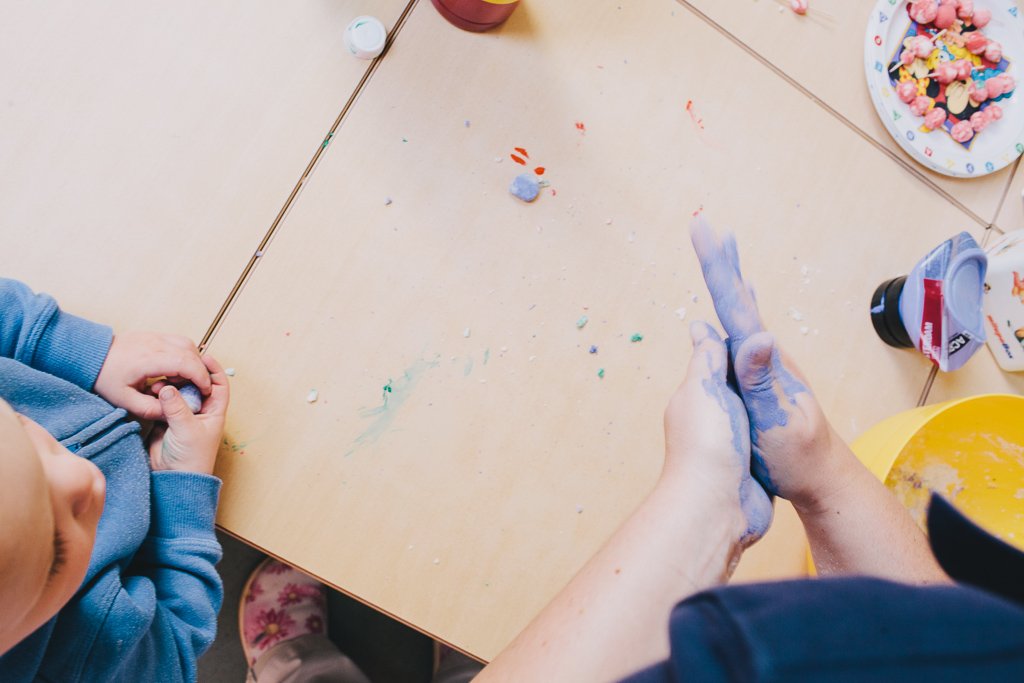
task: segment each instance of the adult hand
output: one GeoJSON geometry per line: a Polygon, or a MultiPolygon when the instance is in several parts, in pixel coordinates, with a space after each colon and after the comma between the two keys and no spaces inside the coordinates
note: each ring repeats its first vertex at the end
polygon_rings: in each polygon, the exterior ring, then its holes
{"type": "Polygon", "coordinates": [[[696,321],[690,327],[694,348],[686,377],[670,401],[665,413],[666,455],[664,477],[679,478],[709,495],[712,509],[738,509],[743,514],[743,526],[736,539],[744,548],[764,536],[772,520],[773,506],[769,495],[751,475],[751,432],[743,402],[728,382],[729,357],[726,346],[715,329],[703,321],[696,321]]]}
{"type": "Polygon", "coordinates": [[[210,474],[213,470],[222,435],[229,399],[228,379],[219,363],[210,356],[203,356],[204,369],[211,383],[209,395],[203,402],[200,412],[193,414],[174,385],[164,383],[159,390],[159,402],[167,423],[155,425],[148,442],[152,469],[186,471],[210,474]]]}
{"type": "Polygon", "coordinates": [[[186,337],[152,332],[130,332],[115,336],[107,356],[94,385],[95,392],[112,404],[125,409],[142,419],[153,420],[165,417],[161,403],[149,388],[150,379],[165,377],[173,381],[190,382],[196,385],[204,397],[211,394],[211,378],[194,343],[186,337]]]}
{"type": "Polygon", "coordinates": [[[718,316],[728,336],[737,387],[749,417],[752,448],[752,473],[768,492],[791,500],[797,507],[814,505],[819,496],[842,482],[835,474],[850,456],[848,448],[833,448],[833,441],[838,442],[819,405],[792,361],[778,350],[773,336],[764,329],[752,290],[742,277],[736,243],[732,236],[718,237],[703,216],[699,214],[691,224],[691,238],[718,316]]]}

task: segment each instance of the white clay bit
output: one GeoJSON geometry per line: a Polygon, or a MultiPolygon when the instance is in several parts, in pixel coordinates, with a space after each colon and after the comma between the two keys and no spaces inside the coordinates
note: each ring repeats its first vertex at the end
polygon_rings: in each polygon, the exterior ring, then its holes
{"type": "Polygon", "coordinates": [[[440,559],[438,558],[434,558],[433,563],[434,565],[438,565],[440,563],[440,559]]]}
{"type": "Polygon", "coordinates": [[[799,331],[802,335],[806,335],[810,332],[810,328],[806,326],[802,326],[799,331]]]}
{"type": "Polygon", "coordinates": [[[225,369],[225,374],[230,377],[234,377],[236,375],[236,371],[234,368],[230,367],[225,369]]]}
{"type": "Polygon", "coordinates": [[[384,203],[386,207],[387,206],[391,205],[393,202],[392,198],[387,196],[384,203]]]}
{"type": "Polygon", "coordinates": [[[583,507],[582,505],[578,505],[577,504],[576,509],[577,514],[581,514],[583,511],[583,507]]]}
{"type": "Polygon", "coordinates": [[[319,395],[317,389],[313,389],[309,391],[306,397],[306,402],[311,404],[317,401],[319,395]]]}
{"type": "Polygon", "coordinates": [[[466,327],[463,332],[464,339],[465,338],[469,338],[471,335],[471,329],[468,327],[466,327]]]}
{"type": "Polygon", "coordinates": [[[681,307],[675,310],[675,314],[681,321],[686,319],[687,311],[686,307],[681,307]]]}
{"type": "Polygon", "coordinates": [[[691,302],[695,304],[698,303],[698,297],[696,294],[692,294],[690,298],[691,302]]]}
{"type": "Polygon", "coordinates": [[[788,312],[791,319],[795,321],[800,321],[804,320],[804,315],[800,311],[795,308],[791,307],[788,312]]]}

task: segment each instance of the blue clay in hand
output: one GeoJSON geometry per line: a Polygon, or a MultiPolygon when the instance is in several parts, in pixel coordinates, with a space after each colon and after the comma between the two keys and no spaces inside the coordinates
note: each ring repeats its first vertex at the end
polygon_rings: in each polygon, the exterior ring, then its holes
{"type": "Polygon", "coordinates": [[[189,383],[178,388],[180,395],[193,414],[197,413],[201,410],[202,404],[202,396],[200,390],[193,384],[189,383]]]}

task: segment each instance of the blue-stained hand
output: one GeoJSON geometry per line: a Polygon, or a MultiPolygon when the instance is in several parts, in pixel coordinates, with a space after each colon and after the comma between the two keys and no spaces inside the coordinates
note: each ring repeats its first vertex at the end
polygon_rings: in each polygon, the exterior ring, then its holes
{"type": "Polygon", "coordinates": [[[686,378],[668,404],[665,416],[666,446],[666,469],[678,473],[721,502],[724,507],[741,509],[745,525],[737,534],[737,539],[744,548],[756,541],[767,531],[773,517],[773,505],[770,497],[758,482],[752,478],[750,468],[751,449],[749,424],[744,404],[728,381],[729,358],[726,346],[716,330],[704,322],[696,321],[690,327],[694,348],[686,378]]]}
{"type": "Polygon", "coordinates": [[[743,280],[735,239],[730,235],[719,238],[701,213],[691,222],[691,238],[718,316],[725,330],[737,388],[749,418],[752,452],[751,471],[769,493],[798,502],[813,499],[821,478],[820,458],[827,454],[832,432],[816,400],[792,363],[777,347],[773,336],[764,329],[752,288],[743,280]]]}

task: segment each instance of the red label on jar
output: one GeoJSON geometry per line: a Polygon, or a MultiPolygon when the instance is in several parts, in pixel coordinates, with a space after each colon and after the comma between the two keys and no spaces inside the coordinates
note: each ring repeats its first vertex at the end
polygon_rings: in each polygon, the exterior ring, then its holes
{"type": "Polygon", "coordinates": [[[943,301],[942,280],[923,278],[923,303],[921,328],[919,342],[919,348],[925,356],[931,359],[933,363],[939,364],[941,360],[941,353],[943,341],[942,319],[943,301]]]}

